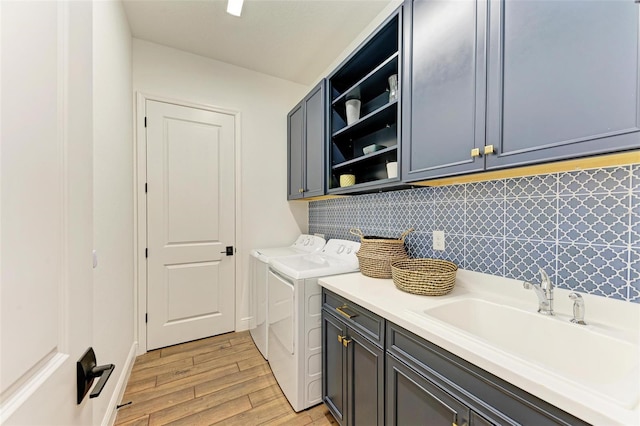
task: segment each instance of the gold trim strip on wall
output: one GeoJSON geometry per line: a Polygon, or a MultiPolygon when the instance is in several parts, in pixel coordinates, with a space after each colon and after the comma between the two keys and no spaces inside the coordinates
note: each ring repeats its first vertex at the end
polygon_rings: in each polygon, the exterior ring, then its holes
{"type": "Polygon", "coordinates": [[[482,172],[466,175],[449,177],[411,183],[411,185],[424,186],[441,186],[476,182],[519,177],[580,170],[636,164],[640,164],[640,149],[628,152],[576,159],[521,167],[482,172]]]}

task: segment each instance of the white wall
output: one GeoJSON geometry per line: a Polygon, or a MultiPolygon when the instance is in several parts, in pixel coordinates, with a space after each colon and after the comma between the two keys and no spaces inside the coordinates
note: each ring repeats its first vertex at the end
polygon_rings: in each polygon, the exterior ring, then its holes
{"type": "Polygon", "coordinates": [[[93,156],[94,178],[93,182],[94,246],[98,255],[98,266],[94,270],[93,331],[94,337],[93,346],[99,363],[114,363],[116,367],[100,398],[92,400],[94,408],[94,424],[109,423],[120,397],[121,387],[126,386],[127,364],[135,354],[134,345],[134,277],[133,222],[134,218],[133,201],[133,150],[132,41],[131,35],[121,1],[110,0],[94,2],[93,19],[94,127],[93,156]]]}
{"type": "Polygon", "coordinates": [[[236,224],[241,233],[241,240],[236,242],[238,249],[236,261],[241,263],[240,276],[236,277],[236,330],[248,329],[248,269],[249,253],[252,248],[286,245],[292,242],[299,233],[308,229],[307,202],[291,203],[286,201],[287,179],[287,139],[286,116],[289,110],[308,92],[304,86],[221,62],[141,40],[133,39],[133,88],[135,92],[240,111],[241,115],[241,194],[240,221],[236,224]]]}

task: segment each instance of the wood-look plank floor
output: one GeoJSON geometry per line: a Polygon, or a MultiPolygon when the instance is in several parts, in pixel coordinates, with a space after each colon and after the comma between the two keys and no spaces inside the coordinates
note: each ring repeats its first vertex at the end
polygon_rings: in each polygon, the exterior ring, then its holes
{"type": "Polygon", "coordinates": [[[248,331],[221,335],[152,351],[137,358],[135,363],[121,403],[132,403],[119,409],[115,425],[121,426],[184,425],[240,425],[244,426],[263,425],[338,425],[323,403],[299,413],[294,412],[278,385],[268,365],[255,346],[248,331]]]}

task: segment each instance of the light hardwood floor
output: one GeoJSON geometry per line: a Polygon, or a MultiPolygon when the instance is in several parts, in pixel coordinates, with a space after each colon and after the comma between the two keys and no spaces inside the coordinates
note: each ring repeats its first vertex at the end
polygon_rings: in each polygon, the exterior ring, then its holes
{"type": "Polygon", "coordinates": [[[338,425],[323,403],[302,412],[295,413],[281,391],[268,365],[255,346],[248,332],[226,334],[152,351],[137,358],[121,404],[132,402],[119,409],[115,425],[139,426],[146,425],[240,425],[244,426],[261,425],[338,425]]]}

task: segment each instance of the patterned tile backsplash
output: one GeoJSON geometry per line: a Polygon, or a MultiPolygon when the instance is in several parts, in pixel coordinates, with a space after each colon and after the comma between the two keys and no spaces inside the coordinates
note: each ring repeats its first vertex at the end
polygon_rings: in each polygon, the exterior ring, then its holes
{"type": "Polygon", "coordinates": [[[358,227],[367,235],[397,237],[411,226],[416,230],[406,238],[406,247],[412,257],[444,258],[457,263],[461,268],[521,280],[538,280],[538,267],[545,269],[559,287],[640,304],[640,165],[632,165],[438,187],[429,187],[310,202],[309,208],[309,232],[325,234],[325,238],[358,239],[348,233],[351,227],[358,227]],[[433,251],[432,234],[435,229],[445,231],[445,251],[433,251]]]}

